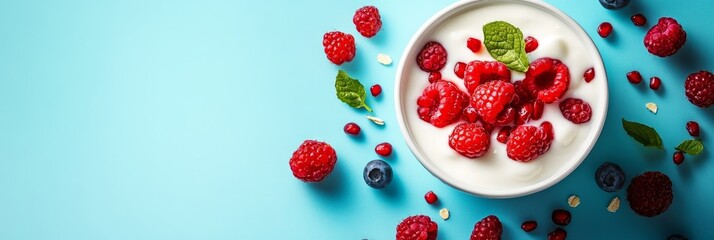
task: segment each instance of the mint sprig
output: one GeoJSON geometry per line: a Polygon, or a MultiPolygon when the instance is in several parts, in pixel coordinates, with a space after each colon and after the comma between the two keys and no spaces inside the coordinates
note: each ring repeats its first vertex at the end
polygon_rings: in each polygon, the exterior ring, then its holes
{"type": "Polygon", "coordinates": [[[339,70],[336,79],[335,83],[336,93],[337,98],[343,102],[354,108],[364,108],[371,112],[371,108],[366,104],[366,92],[364,86],[356,79],[350,77],[345,71],[339,70]]]}
{"type": "Polygon", "coordinates": [[[690,155],[695,156],[700,155],[704,149],[704,145],[702,144],[701,140],[697,139],[689,139],[691,140],[686,140],[679,144],[675,149],[686,153],[690,155]]]}
{"type": "Polygon", "coordinates": [[[504,63],[509,69],[520,72],[526,72],[528,68],[529,64],[525,49],[525,41],[522,33],[520,29],[504,21],[494,21],[483,26],[484,38],[484,44],[490,55],[498,61],[504,63]]]}
{"type": "Polygon", "coordinates": [[[640,123],[627,121],[623,117],[622,124],[624,129],[630,137],[640,143],[647,147],[654,147],[659,149],[663,149],[663,143],[661,138],[655,129],[646,125],[640,123]]]}

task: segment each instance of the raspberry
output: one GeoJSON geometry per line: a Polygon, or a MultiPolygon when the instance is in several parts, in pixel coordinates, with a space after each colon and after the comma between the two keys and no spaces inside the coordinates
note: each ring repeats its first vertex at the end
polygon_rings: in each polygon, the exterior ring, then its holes
{"type": "Polygon", "coordinates": [[[432,191],[428,191],[425,195],[424,197],[426,201],[428,204],[432,204],[436,202],[438,200],[438,196],[432,191]]]}
{"type": "Polygon", "coordinates": [[[506,106],[498,115],[496,120],[494,123],[495,126],[504,126],[513,123],[516,118],[518,114],[516,110],[512,107],[510,106],[506,106]]]}
{"type": "Polygon", "coordinates": [[[609,22],[602,22],[598,27],[597,31],[599,35],[603,38],[605,38],[609,36],[612,33],[613,27],[609,22]]]}
{"type": "Polygon", "coordinates": [[[355,55],[356,50],[354,38],[351,34],[336,31],[324,33],[323,39],[323,43],[324,51],[328,59],[336,65],[340,65],[346,62],[352,61],[355,55]]]}
{"type": "Polygon", "coordinates": [[[700,135],[700,127],[698,123],[694,121],[688,121],[686,124],[686,128],[691,137],[699,137],[700,135]]]}
{"type": "Polygon", "coordinates": [[[479,39],[473,38],[469,38],[467,41],[467,48],[468,48],[474,53],[478,53],[482,47],[482,43],[479,39]]]}
{"type": "Polygon", "coordinates": [[[631,17],[631,20],[635,26],[644,26],[646,23],[646,19],[644,15],[642,14],[636,14],[631,17]]]}
{"type": "Polygon", "coordinates": [[[705,71],[701,71],[696,73],[691,74],[686,78],[685,83],[685,93],[689,101],[693,104],[699,107],[703,108],[707,108],[713,104],[714,104],[714,76],[711,72],[705,71]]]}
{"type": "Polygon", "coordinates": [[[592,110],[589,104],[580,99],[572,98],[568,98],[561,102],[559,106],[564,118],[576,124],[581,124],[590,121],[592,114],[592,110]]]}
{"type": "Polygon", "coordinates": [[[633,178],[627,190],[627,199],[632,210],[636,213],[642,216],[651,217],[658,215],[666,211],[671,204],[673,199],[672,182],[668,176],[660,172],[654,171],[649,171],[633,178]]]}
{"type": "Polygon", "coordinates": [[[433,83],[437,81],[442,80],[442,76],[440,72],[431,72],[428,77],[428,79],[429,83],[433,83]]]}
{"type": "Polygon", "coordinates": [[[370,86],[370,91],[371,95],[375,97],[381,94],[382,90],[382,89],[381,85],[377,84],[376,84],[371,87],[370,86]]]}
{"type": "Polygon", "coordinates": [[[466,64],[462,62],[457,62],[454,67],[454,72],[457,77],[463,79],[464,77],[465,72],[466,64]]]}
{"type": "Polygon", "coordinates": [[[644,38],[644,44],[649,52],[660,57],[666,57],[674,54],[685,44],[687,35],[680,24],[675,19],[666,17],[662,17],[647,33],[644,38]]]}
{"type": "Polygon", "coordinates": [[[369,38],[374,37],[381,28],[382,24],[380,15],[379,11],[376,7],[372,6],[365,6],[355,11],[353,18],[353,22],[355,25],[358,32],[363,36],[369,38]]]}
{"type": "Polygon", "coordinates": [[[334,168],[337,158],[335,150],[328,143],[312,140],[305,140],[293,154],[289,161],[289,164],[294,176],[299,179],[305,182],[318,182],[322,180],[331,173],[334,168]]]}
{"type": "Polygon", "coordinates": [[[435,72],[441,70],[445,66],[447,58],[447,52],[445,48],[441,44],[437,42],[432,41],[425,44],[418,55],[416,60],[418,65],[423,71],[428,72],[435,72]]]}
{"type": "Polygon", "coordinates": [[[352,135],[357,135],[360,133],[361,129],[357,124],[353,122],[350,122],[346,124],[343,129],[345,133],[352,135]]]}
{"type": "Polygon", "coordinates": [[[522,229],[526,232],[530,232],[536,229],[537,227],[537,222],[535,221],[527,221],[522,223],[521,228],[522,229]]]}
{"type": "Polygon", "coordinates": [[[525,40],[525,49],[526,53],[529,53],[537,49],[538,45],[539,45],[537,39],[534,38],[530,36],[528,36],[525,40]]]}
{"type": "Polygon", "coordinates": [[[391,144],[386,142],[384,142],[375,146],[375,151],[378,155],[386,157],[391,155],[393,150],[393,148],[391,144]]]}
{"type": "Polygon", "coordinates": [[[501,223],[497,217],[493,215],[489,215],[481,220],[475,224],[474,228],[470,237],[470,240],[500,240],[503,231],[501,223]]]}
{"type": "Polygon", "coordinates": [[[463,109],[468,103],[468,97],[465,93],[461,92],[455,84],[445,81],[438,81],[427,86],[417,101],[418,109],[417,109],[419,117],[423,120],[437,127],[443,127],[448,125],[457,121],[463,109]]]}
{"type": "Polygon", "coordinates": [[[474,123],[461,123],[455,127],[453,131],[449,136],[449,146],[460,154],[468,158],[476,158],[482,156],[488,151],[490,144],[490,135],[480,124],[474,123]]]}
{"type": "Polygon", "coordinates": [[[534,126],[522,125],[515,128],[511,133],[506,145],[507,156],[514,160],[522,162],[529,162],[548,151],[552,142],[553,135],[552,130],[552,125],[547,124],[548,127],[543,127],[539,128],[534,126]]]}
{"type": "Polygon", "coordinates": [[[477,111],[484,121],[488,123],[495,123],[499,114],[512,100],[515,93],[515,89],[511,83],[500,81],[490,81],[477,87],[474,91],[471,97],[471,106],[475,107],[477,111]]]}
{"type": "Polygon", "coordinates": [[[420,215],[416,215],[405,218],[402,222],[397,225],[396,230],[396,240],[436,240],[437,235],[438,231],[438,227],[437,223],[433,222],[428,216],[420,215]]]}
{"type": "Polygon", "coordinates": [[[651,77],[649,87],[654,90],[658,90],[661,85],[661,79],[658,77],[651,77]]]}
{"type": "Polygon", "coordinates": [[[568,67],[560,61],[552,58],[540,58],[531,63],[526,73],[525,78],[522,83],[529,92],[545,103],[552,103],[560,99],[568,89],[570,80],[570,77],[568,67]]]}
{"type": "Polygon", "coordinates": [[[592,81],[594,79],[595,75],[594,68],[589,68],[584,74],[583,76],[584,80],[588,83],[592,81]]]}
{"type": "Polygon", "coordinates": [[[507,66],[501,62],[489,61],[484,61],[476,60],[468,63],[466,67],[465,72],[463,76],[465,86],[469,94],[472,94],[476,87],[480,85],[489,81],[497,80],[507,82],[511,82],[511,73],[507,66]]]}

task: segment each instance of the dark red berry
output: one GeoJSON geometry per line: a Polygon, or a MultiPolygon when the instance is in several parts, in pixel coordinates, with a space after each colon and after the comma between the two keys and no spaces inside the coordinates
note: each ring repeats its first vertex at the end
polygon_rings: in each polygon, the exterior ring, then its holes
{"type": "Polygon", "coordinates": [[[560,228],[558,228],[548,234],[548,240],[565,240],[567,236],[567,232],[564,230],[560,228]]]}
{"type": "Polygon", "coordinates": [[[428,204],[432,204],[436,202],[438,199],[437,195],[432,191],[428,191],[425,195],[424,197],[426,201],[428,204]]]}
{"type": "Polygon", "coordinates": [[[583,76],[584,80],[589,83],[590,82],[594,79],[595,75],[595,73],[594,68],[588,68],[590,69],[586,70],[583,76]]]}
{"type": "Polygon", "coordinates": [[[344,127],[344,132],[351,135],[357,135],[360,133],[361,129],[357,124],[353,122],[348,122],[344,127]]]}
{"type": "Polygon", "coordinates": [[[676,151],[673,155],[673,162],[677,165],[678,165],[682,164],[684,160],[684,156],[683,152],[679,151],[676,151]]]}
{"type": "Polygon", "coordinates": [[[633,84],[639,84],[643,79],[641,75],[638,71],[632,71],[628,73],[627,72],[626,76],[629,82],[630,82],[633,84]]]}
{"type": "Polygon", "coordinates": [[[699,137],[700,135],[700,128],[698,123],[694,121],[688,121],[686,124],[686,128],[689,134],[693,137],[699,137]]]}
{"type": "Polygon", "coordinates": [[[468,106],[463,110],[462,115],[463,119],[468,122],[471,123],[473,123],[479,120],[479,116],[476,109],[470,106],[468,106]]]}
{"type": "Polygon", "coordinates": [[[428,78],[429,83],[433,83],[442,79],[442,76],[440,72],[430,72],[428,78]]]}
{"type": "Polygon", "coordinates": [[[462,79],[464,78],[464,75],[467,64],[463,62],[457,62],[455,65],[454,70],[454,74],[455,72],[456,76],[462,79]]]}
{"type": "Polygon", "coordinates": [[[530,232],[536,229],[537,227],[537,222],[535,221],[527,221],[522,223],[521,228],[522,229],[526,232],[530,232]]]}
{"type": "Polygon", "coordinates": [[[502,127],[499,131],[496,138],[498,142],[503,143],[505,144],[507,141],[511,131],[511,127],[507,126],[506,127],[502,127]]]}
{"type": "Polygon", "coordinates": [[[376,96],[380,95],[382,91],[382,87],[378,84],[373,85],[370,89],[371,95],[376,97],[376,96]]]}
{"type": "Polygon", "coordinates": [[[555,224],[563,226],[567,226],[571,221],[571,215],[569,211],[562,209],[557,209],[553,211],[552,215],[552,219],[555,224]]]}
{"type": "Polygon", "coordinates": [[[530,36],[528,36],[525,40],[525,49],[526,53],[529,53],[535,50],[536,50],[539,45],[537,39],[534,38],[530,36]]]}
{"type": "Polygon", "coordinates": [[[421,50],[416,60],[418,65],[420,69],[426,72],[435,72],[441,70],[445,66],[447,59],[448,55],[446,49],[440,43],[431,41],[425,44],[425,46],[421,50]]]}
{"type": "Polygon", "coordinates": [[[482,43],[479,39],[473,38],[469,38],[467,41],[467,46],[473,53],[477,53],[480,51],[482,44],[482,43]]]}
{"type": "Polygon", "coordinates": [[[636,14],[632,16],[631,19],[634,25],[639,26],[644,26],[646,23],[646,19],[644,15],[642,14],[636,14]]]}
{"type": "Polygon", "coordinates": [[[649,87],[654,90],[658,90],[661,85],[661,79],[658,77],[651,77],[649,87]]]}
{"type": "Polygon", "coordinates": [[[597,30],[598,34],[603,38],[605,38],[609,36],[612,33],[613,29],[612,25],[608,22],[604,22],[600,24],[597,30]]]}
{"type": "Polygon", "coordinates": [[[533,114],[532,112],[531,119],[533,120],[537,120],[541,118],[543,114],[544,108],[544,103],[540,100],[536,100],[533,104],[533,114]]]}
{"type": "Polygon", "coordinates": [[[393,149],[391,144],[386,142],[384,142],[379,144],[375,147],[375,151],[378,155],[383,156],[388,156],[392,154],[393,149]]]}

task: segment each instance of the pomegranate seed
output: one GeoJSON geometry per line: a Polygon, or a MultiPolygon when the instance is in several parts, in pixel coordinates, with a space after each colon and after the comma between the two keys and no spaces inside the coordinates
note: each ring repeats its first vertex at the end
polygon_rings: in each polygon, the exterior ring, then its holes
{"type": "Polygon", "coordinates": [[[553,211],[552,215],[552,219],[555,224],[563,226],[567,226],[571,221],[571,215],[569,211],[562,209],[557,209],[553,211]]]}
{"type": "Polygon", "coordinates": [[[509,106],[506,107],[506,108],[501,111],[497,117],[495,124],[495,125],[500,126],[509,125],[507,124],[513,123],[516,118],[517,113],[513,107],[509,106]]]}
{"type": "Polygon", "coordinates": [[[376,144],[375,151],[376,153],[381,156],[388,156],[392,154],[393,149],[391,144],[386,142],[384,142],[377,145],[376,144]]]}
{"type": "Polygon", "coordinates": [[[522,106],[521,106],[518,112],[518,116],[516,117],[515,124],[518,125],[522,125],[530,121],[533,111],[533,105],[528,103],[522,106]]]}
{"type": "Polygon", "coordinates": [[[693,137],[699,137],[700,135],[700,128],[698,123],[694,121],[688,121],[686,124],[686,128],[689,134],[693,137]]]}
{"type": "Polygon", "coordinates": [[[552,140],[554,137],[554,132],[552,123],[551,123],[549,121],[545,121],[540,124],[541,131],[542,131],[547,134],[546,137],[552,140]]]}
{"type": "Polygon", "coordinates": [[[525,49],[526,53],[529,53],[535,50],[536,50],[539,45],[537,39],[534,38],[530,36],[528,36],[525,40],[525,49]]]}
{"type": "Polygon", "coordinates": [[[466,64],[462,62],[457,62],[454,68],[454,72],[456,75],[458,77],[462,79],[463,79],[465,70],[466,68],[466,64]]]}
{"type": "Polygon", "coordinates": [[[590,69],[586,70],[583,76],[584,80],[589,83],[590,82],[594,79],[595,75],[594,68],[588,68],[590,69]]]}
{"type": "Polygon", "coordinates": [[[370,88],[371,95],[375,97],[381,94],[382,90],[382,87],[378,84],[376,84],[371,87],[370,88]]]}
{"type": "Polygon", "coordinates": [[[661,79],[658,77],[651,77],[650,80],[649,87],[654,90],[658,90],[661,85],[661,79]]]}
{"type": "Polygon", "coordinates": [[[642,77],[640,73],[637,71],[632,71],[628,73],[626,75],[629,82],[630,82],[633,84],[638,84],[642,81],[642,77]]]}
{"type": "Polygon", "coordinates": [[[480,121],[479,122],[484,129],[488,132],[490,133],[494,129],[494,125],[489,123],[487,123],[482,120],[480,121]]]}
{"type": "Polygon", "coordinates": [[[603,38],[605,38],[609,36],[612,32],[613,28],[611,24],[608,22],[604,22],[600,24],[597,30],[598,34],[603,38]]]}
{"type": "Polygon", "coordinates": [[[548,240],[565,240],[567,236],[567,232],[564,230],[560,228],[558,228],[548,234],[548,240]]]}
{"type": "Polygon", "coordinates": [[[432,191],[428,191],[425,195],[424,197],[426,201],[428,204],[432,204],[436,202],[438,199],[437,195],[432,191]]]}
{"type": "Polygon", "coordinates": [[[522,223],[521,228],[522,229],[526,232],[530,232],[536,229],[537,227],[537,222],[535,221],[527,221],[522,223]]]}
{"type": "Polygon", "coordinates": [[[532,120],[537,120],[541,118],[543,114],[544,108],[544,103],[540,100],[536,100],[533,104],[533,113],[531,117],[532,120]]]}
{"type": "Polygon", "coordinates": [[[469,38],[467,41],[467,46],[473,53],[477,53],[480,51],[482,42],[478,39],[474,38],[469,38]]]}
{"type": "Polygon", "coordinates": [[[644,15],[642,14],[636,14],[632,16],[631,19],[634,25],[639,26],[644,26],[646,23],[646,19],[644,15]]]}
{"type": "Polygon", "coordinates": [[[350,122],[346,124],[343,129],[345,133],[352,135],[357,135],[360,133],[361,129],[357,124],[353,122],[350,122]]]}
{"type": "Polygon", "coordinates": [[[442,79],[442,76],[440,72],[431,72],[429,75],[428,79],[429,83],[433,83],[442,79]]]}
{"type": "Polygon", "coordinates": [[[470,106],[468,106],[463,110],[462,114],[462,118],[463,116],[464,120],[470,123],[473,123],[479,120],[479,116],[476,109],[470,106]]]}
{"type": "Polygon", "coordinates": [[[683,152],[679,151],[676,151],[673,155],[673,162],[677,165],[678,165],[682,164],[684,160],[684,156],[683,152]]]}
{"type": "Polygon", "coordinates": [[[505,144],[507,141],[511,131],[511,127],[507,126],[506,127],[502,127],[499,131],[496,138],[498,142],[503,143],[505,144]]]}

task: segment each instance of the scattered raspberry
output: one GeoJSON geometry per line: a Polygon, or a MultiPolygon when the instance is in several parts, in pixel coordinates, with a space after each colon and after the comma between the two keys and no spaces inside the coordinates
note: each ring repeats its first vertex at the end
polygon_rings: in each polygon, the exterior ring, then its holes
{"type": "Polygon", "coordinates": [[[666,211],[671,204],[673,199],[672,186],[672,182],[668,176],[660,172],[654,171],[649,171],[633,178],[627,190],[627,198],[632,209],[636,213],[642,216],[651,217],[658,215],[666,211]]]}
{"type": "Polygon", "coordinates": [[[526,53],[529,53],[537,49],[538,45],[539,45],[537,39],[534,38],[530,36],[528,36],[525,40],[525,49],[526,53]]]}
{"type": "Polygon", "coordinates": [[[357,30],[362,36],[369,38],[374,37],[381,28],[382,24],[380,15],[379,11],[376,7],[372,6],[364,6],[356,11],[353,20],[357,30]]]}
{"type": "Polygon", "coordinates": [[[354,38],[351,34],[336,31],[324,33],[323,39],[323,43],[324,51],[328,59],[336,65],[340,65],[346,62],[352,61],[355,55],[356,50],[354,38]]]}
{"type": "Polygon", "coordinates": [[[548,234],[548,240],[565,240],[567,236],[567,232],[564,230],[560,228],[558,228],[548,234]]]}
{"type": "Polygon", "coordinates": [[[448,125],[457,121],[464,107],[468,106],[468,97],[465,93],[461,92],[455,84],[447,81],[438,81],[427,86],[417,101],[418,109],[418,114],[421,119],[437,127],[443,127],[448,125]]]}
{"type": "Polygon", "coordinates": [[[552,220],[555,224],[563,226],[567,226],[571,221],[571,214],[569,211],[562,209],[557,209],[552,212],[552,220]]]}
{"type": "Polygon", "coordinates": [[[595,73],[594,68],[589,68],[584,74],[583,76],[584,80],[588,83],[592,81],[594,79],[595,75],[595,73]]]}
{"type": "Polygon", "coordinates": [[[530,232],[536,229],[537,227],[537,222],[535,221],[527,221],[522,223],[521,228],[522,229],[526,232],[530,232]]]}
{"type": "Polygon", "coordinates": [[[511,106],[506,106],[498,115],[496,120],[494,123],[495,126],[504,126],[513,123],[516,118],[518,114],[518,112],[511,106]]]}
{"type": "Polygon", "coordinates": [[[318,182],[322,180],[331,173],[334,168],[337,158],[335,150],[328,143],[312,140],[305,140],[293,154],[289,161],[289,164],[294,176],[299,179],[305,182],[318,182]]]}
{"type": "Polygon", "coordinates": [[[599,35],[603,38],[605,38],[609,36],[612,32],[613,30],[613,26],[608,22],[602,22],[598,27],[597,31],[599,35]]]}
{"type": "Polygon", "coordinates": [[[454,67],[454,72],[457,77],[463,79],[464,77],[466,66],[466,64],[462,62],[457,62],[454,67]]]}
{"type": "Polygon", "coordinates": [[[476,109],[470,106],[467,106],[463,111],[462,116],[465,121],[471,123],[477,122],[479,120],[479,116],[476,109]]]}
{"type": "Polygon", "coordinates": [[[482,119],[483,120],[488,123],[495,123],[500,112],[512,101],[515,92],[513,84],[501,81],[491,81],[476,87],[471,98],[471,106],[475,107],[482,119]]]}
{"type": "Polygon", "coordinates": [[[474,53],[478,53],[482,47],[482,43],[479,39],[473,38],[469,38],[467,41],[467,48],[468,48],[474,53]]]}
{"type": "Polygon", "coordinates": [[[424,197],[426,201],[428,204],[432,204],[436,202],[438,200],[438,196],[432,191],[428,191],[425,195],[424,197]]]}
{"type": "Polygon", "coordinates": [[[654,90],[658,90],[661,85],[661,79],[658,77],[651,77],[649,87],[654,90]]]}
{"type": "Polygon", "coordinates": [[[405,218],[397,227],[396,230],[396,240],[436,240],[437,235],[438,231],[438,227],[437,223],[433,222],[428,216],[420,215],[416,215],[405,218]]]}
{"type": "Polygon", "coordinates": [[[416,59],[418,65],[423,71],[430,72],[435,72],[441,70],[445,66],[447,58],[447,52],[445,48],[441,44],[437,42],[432,41],[425,44],[416,59]]]}
{"type": "Polygon", "coordinates": [[[684,156],[683,152],[679,151],[676,151],[673,155],[673,162],[677,165],[678,165],[682,164],[684,160],[684,156]]]}
{"type": "Polygon", "coordinates": [[[501,62],[491,61],[486,61],[474,60],[476,61],[469,62],[466,67],[465,73],[463,74],[464,84],[467,89],[467,92],[471,94],[476,88],[478,86],[489,81],[498,80],[498,81],[511,82],[511,73],[507,66],[501,62]]]}
{"type": "Polygon", "coordinates": [[[636,14],[631,17],[631,20],[635,26],[644,26],[646,23],[646,19],[644,15],[642,14],[636,14]]]}
{"type": "Polygon", "coordinates": [[[533,113],[531,117],[532,120],[537,120],[541,118],[543,114],[544,110],[544,104],[542,101],[538,100],[535,100],[533,104],[533,113]]]}
{"type": "Polygon", "coordinates": [[[370,91],[371,95],[375,97],[381,94],[382,90],[382,89],[381,85],[377,84],[376,84],[371,87],[370,86],[370,91]]]}
{"type": "Polygon", "coordinates": [[[592,114],[592,110],[589,104],[580,99],[573,98],[569,98],[562,101],[559,105],[560,109],[564,118],[576,124],[581,124],[590,121],[592,114]]]}
{"type": "Polygon", "coordinates": [[[345,133],[352,135],[357,135],[360,133],[361,129],[357,124],[353,122],[350,122],[346,124],[343,129],[345,133]]]}
{"type": "Polygon", "coordinates": [[[649,52],[660,57],[666,57],[674,54],[685,44],[687,35],[680,24],[675,19],[666,17],[663,17],[659,19],[658,23],[651,28],[644,37],[644,44],[649,52]]]}
{"type": "Polygon", "coordinates": [[[700,135],[700,127],[698,123],[694,121],[688,121],[686,124],[686,128],[691,137],[699,137],[700,135]]]}
{"type": "Polygon", "coordinates": [[[515,124],[518,125],[522,125],[528,123],[531,119],[531,117],[533,113],[533,104],[524,104],[519,108],[518,112],[518,116],[516,117],[515,124]]]}
{"type": "Polygon", "coordinates": [[[626,74],[626,76],[629,82],[633,84],[639,84],[643,79],[641,75],[638,71],[631,71],[626,74]]]}
{"type": "Polygon", "coordinates": [[[504,143],[506,143],[511,132],[511,127],[507,126],[503,127],[499,130],[499,131],[496,138],[498,142],[506,144],[504,143]]]}
{"type": "Polygon", "coordinates": [[[391,155],[393,150],[393,148],[391,144],[386,142],[384,142],[375,146],[375,151],[378,155],[386,157],[391,155]]]}
{"type": "Polygon", "coordinates": [[[699,72],[691,74],[686,78],[685,83],[685,93],[689,101],[693,104],[699,107],[703,108],[707,108],[714,104],[714,76],[711,72],[705,71],[699,71],[699,72]]]}
{"type": "Polygon", "coordinates": [[[514,160],[522,162],[529,162],[548,151],[552,142],[553,135],[552,132],[552,125],[548,124],[546,128],[539,128],[534,126],[522,125],[515,128],[512,132],[506,144],[506,149],[508,157],[514,160]]]}
{"type": "Polygon", "coordinates": [[[501,222],[497,217],[493,215],[489,215],[481,220],[475,224],[474,228],[470,237],[470,240],[500,240],[503,231],[501,222]]]}
{"type": "Polygon", "coordinates": [[[429,75],[428,79],[429,83],[433,83],[437,81],[442,80],[442,76],[440,72],[430,72],[429,75]]]}
{"type": "Polygon", "coordinates": [[[560,61],[552,58],[541,58],[532,62],[529,67],[522,84],[533,95],[545,103],[552,103],[560,99],[568,89],[570,80],[570,77],[568,67],[560,61]]]}
{"type": "Polygon", "coordinates": [[[476,158],[482,156],[488,151],[490,144],[490,135],[480,124],[474,123],[461,123],[455,127],[449,138],[449,146],[460,154],[468,158],[476,158]]]}

